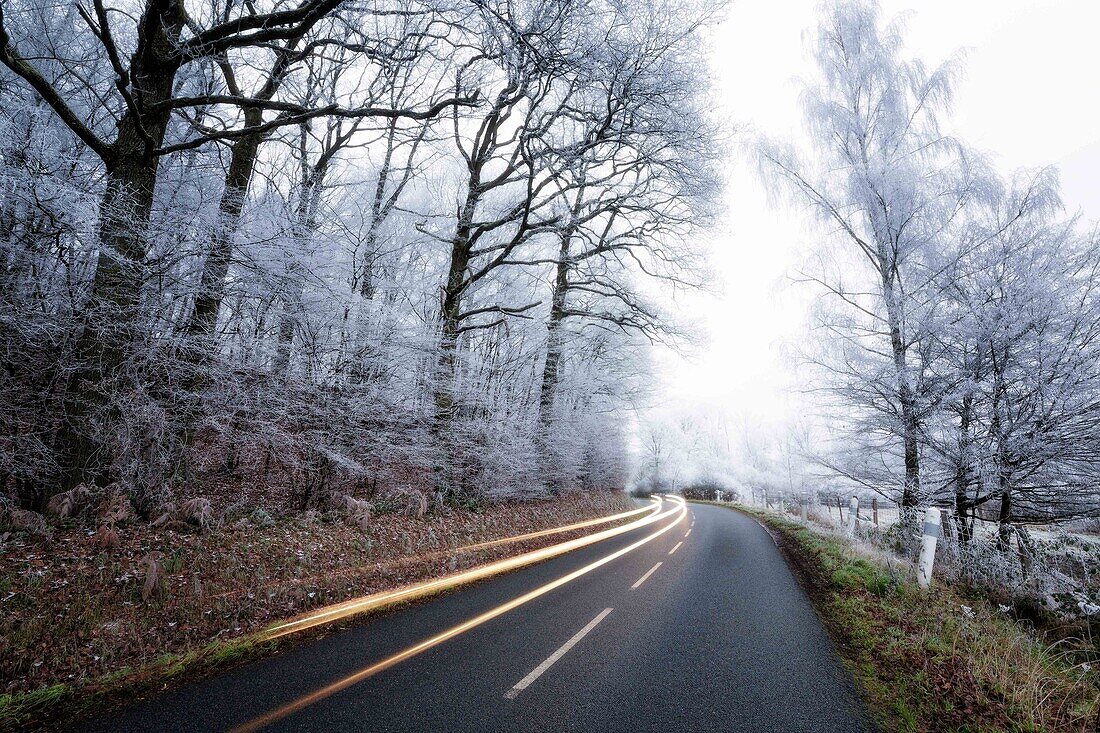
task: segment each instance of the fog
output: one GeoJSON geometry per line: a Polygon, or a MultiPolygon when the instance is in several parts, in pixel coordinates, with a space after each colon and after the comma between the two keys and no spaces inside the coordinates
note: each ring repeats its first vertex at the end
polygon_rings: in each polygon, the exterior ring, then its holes
{"type": "MultiPolygon", "coordinates": [[[[641,411],[638,434],[645,436],[656,426],[688,420],[720,425],[719,433],[736,435],[722,470],[732,474],[753,461],[746,445],[779,447],[797,441],[791,436],[828,435],[832,424],[819,395],[809,391],[808,368],[797,352],[814,337],[810,325],[819,290],[797,281],[797,273],[833,234],[801,204],[769,195],[747,149],[760,132],[806,145],[808,136],[799,103],[803,82],[814,72],[806,48],[821,7],[807,0],[780,3],[749,0],[732,4],[723,23],[714,30],[710,57],[720,116],[736,125],[731,153],[740,163],[727,167],[726,216],[709,245],[720,292],[682,296],[676,303],[706,335],[702,343],[677,350],[661,349],[657,357],[661,378],[656,405],[641,411]]],[[[932,1],[918,3],[891,0],[882,4],[883,18],[905,17],[905,54],[919,58],[930,68],[957,55],[962,63],[951,110],[941,121],[944,131],[985,154],[1003,175],[1019,168],[1057,165],[1065,211],[1082,213],[1082,227],[1100,218],[1100,129],[1093,123],[1100,111],[1100,92],[1086,79],[1092,66],[1090,30],[1100,22],[1100,8],[1090,2],[1005,2],[991,18],[987,3],[932,1]]],[[[682,481],[709,472],[714,460],[682,459],[682,481]]]]}

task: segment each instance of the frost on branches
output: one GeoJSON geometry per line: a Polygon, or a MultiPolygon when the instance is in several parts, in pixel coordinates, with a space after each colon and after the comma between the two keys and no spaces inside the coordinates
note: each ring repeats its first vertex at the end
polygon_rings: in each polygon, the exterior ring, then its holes
{"type": "Polygon", "coordinates": [[[0,7],[0,359],[0,486],[10,502],[41,512],[54,496],[83,486],[126,493],[136,510],[152,519],[182,485],[231,482],[250,496],[281,485],[303,510],[340,494],[413,491],[447,501],[624,485],[624,409],[646,385],[645,343],[677,336],[677,329],[653,301],[653,282],[691,288],[701,280],[695,241],[714,214],[718,179],[709,161],[716,135],[700,109],[705,92],[699,36],[712,11],[676,0],[624,4],[609,2],[436,3],[431,0],[361,3],[110,0],[79,5],[13,0],[0,7]]]}
{"type": "Polygon", "coordinates": [[[977,519],[997,523],[997,544],[1005,551],[1014,540],[1022,554],[1036,554],[1025,526],[1100,517],[1100,236],[1062,208],[1054,169],[1024,170],[1003,178],[979,154],[941,131],[959,65],[953,60],[933,70],[905,56],[900,23],[883,24],[875,2],[835,2],[828,6],[811,44],[818,75],[807,83],[803,99],[810,149],[803,151],[765,139],[757,146],[759,165],[775,189],[806,205],[821,219],[820,237],[801,277],[819,289],[814,341],[804,354],[811,374],[804,387],[825,390],[833,433],[817,452],[818,463],[860,492],[874,492],[908,508],[932,503],[952,509],[962,542],[972,539],[977,519]]]}

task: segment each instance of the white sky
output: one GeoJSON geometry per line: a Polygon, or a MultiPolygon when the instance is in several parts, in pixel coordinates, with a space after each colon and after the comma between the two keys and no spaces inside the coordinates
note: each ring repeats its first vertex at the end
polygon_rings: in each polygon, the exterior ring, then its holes
{"type": "MultiPolygon", "coordinates": [[[[965,51],[964,72],[946,130],[989,155],[1006,172],[1016,168],[1054,164],[1062,170],[1063,195],[1068,211],[1082,211],[1087,219],[1100,221],[1100,65],[1096,57],[1100,4],[1097,0],[882,0],[885,19],[908,10],[907,51],[933,67],[959,49],[965,51]]],[[[720,409],[753,422],[779,420],[798,409],[798,397],[790,393],[794,367],[783,356],[785,345],[799,339],[807,321],[807,287],[789,284],[786,275],[812,243],[814,227],[799,210],[768,202],[752,166],[741,160],[730,163],[727,220],[713,247],[712,262],[723,284],[719,297],[693,296],[676,304],[681,313],[696,314],[709,339],[687,359],[668,353],[659,353],[663,387],[658,394],[660,406],[720,409]]],[[[811,72],[803,40],[805,31],[816,25],[818,0],[734,0],[725,23],[716,32],[712,63],[722,112],[727,118],[780,138],[802,140],[798,77],[811,72]]]]}

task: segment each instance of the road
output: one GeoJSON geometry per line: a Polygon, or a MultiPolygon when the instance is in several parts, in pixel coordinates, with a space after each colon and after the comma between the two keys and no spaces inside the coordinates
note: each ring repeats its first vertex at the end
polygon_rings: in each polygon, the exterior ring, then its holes
{"type": "Polygon", "coordinates": [[[663,500],[660,520],[559,557],[384,615],[195,684],[159,695],[79,727],[84,731],[210,731],[262,729],[276,731],[624,731],[871,731],[851,678],[843,668],[824,629],[768,533],[752,519],[725,508],[663,500]],[[416,646],[446,631],[445,638],[419,652],[416,646]]]}

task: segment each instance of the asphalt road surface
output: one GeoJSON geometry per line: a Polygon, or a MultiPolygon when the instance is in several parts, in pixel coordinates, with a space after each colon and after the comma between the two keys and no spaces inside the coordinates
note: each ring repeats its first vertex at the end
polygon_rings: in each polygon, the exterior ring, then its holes
{"type": "Polygon", "coordinates": [[[750,518],[724,508],[663,501],[664,519],[553,559],[387,614],[209,679],[138,703],[78,728],[85,731],[445,731],[449,733],[503,731],[776,731],[873,731],[854,687],[812,608],[766,530],[750,518]],[[495,616],[489,613],[556,582],[560,584],[495,616]],[[417,653],[416,645],[457,626],[446,639],[417,653]],[[461,624],[484,614],[492,618],[464,629],[461,624]]]}

